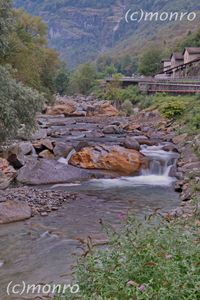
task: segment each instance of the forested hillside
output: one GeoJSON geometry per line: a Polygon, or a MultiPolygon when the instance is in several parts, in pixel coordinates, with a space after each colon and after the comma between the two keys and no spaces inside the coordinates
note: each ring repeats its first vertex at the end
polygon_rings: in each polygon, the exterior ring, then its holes
{"type": "Polygon", "coordinates": [[[128,9],[136,10],[141,9],[154,12],[159,11],[194,11],[198,12],[200,8],[199,0],[188,1],[190,0],[163,0],[159,1],[145,0],[140,1],[120,0],[104,0],[100,1],[94,0],[58,0],[52,1],[40,0],[14,0],[15,6],[24,8],[33,15],[40,15],[49,26],[49,37],[50,45],[58,49],[61,54],[63,59],[67,62],[69,67],[73,67],[87,60],[95,58],[105,52],[120,53],[129,53],[132,55],[137,54],[144,45],[150,41],[156,42],[161,40],[165,44],[173,41],[191,30],[195,30],[199,20],[199,17],[193,22],[179,22],[175,24],[166,22],[147,22],[136,23],[138,22],[125,23],[125,14],[128,9]]]}

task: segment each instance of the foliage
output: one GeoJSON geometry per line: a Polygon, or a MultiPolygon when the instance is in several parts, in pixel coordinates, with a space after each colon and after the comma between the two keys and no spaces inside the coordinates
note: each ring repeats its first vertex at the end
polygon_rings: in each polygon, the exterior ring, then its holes
{"type": "Polygon", "coordinates": [[[122,103],[121,107],[122,111],[127,115],[131,115],[133,111],[133,105],[130,100],[126,100],[122,103]]]}
{"type": "Polygon", "coordinates": [[[12,1],[10,0],[0,0],[0,62],[4,57],[9,47],[9,43],[8,40],[9,34],[13,27],[13,20],[12,1]]]}
{"type": "Polygon", "coordinates": [[[9,35],[9,51],[7,51],[4,59],[4,63],[11,64],[13,68],[17,71],[15,75],[16,79],[20,80],[25,84],[44,93],[49,98],[55,91],[55,86],[54,84],[55,76],[60,65],[58,58],[58,55],[54,50],[47,48],[47,41],[46,36],[47,30],[46,26],[39,17],[32,17],[22,10],[18,10],[13,12],[15,20],[15,26],[9,35]]]}
{"type": "Polygon", "coordinates": [[[104,54],[99,57],[96,62],[96,68],[100,78],[103,78],[107,76],[112,76],[113,74],[120,73],[126,76],[132,76],[133,73],[137,73],[137,67],[138,69],[136,58],[135,56],[127,55],[129,54],[122,55],[119,57],[112,57],[108,55],[104,54]]]}
{"type": "Polygon", "coordinates": [[[98,98],[108,100],[114,101],[119,105],[123,104],[125,101],[129,101],[132,104],[136,104],[140,102],[143,98],[143,96],[141,95],[139,90],[138,87],[134,86],[130,86],[126,88],[122,89],[120,86],[120,81],[118,80],[114,80],[112,83],[108,84],[104,90],[100,90],[102,89],[96,91],[96,94],[98,98]]]}
{"type": "Polygon", "coordinates": [[[12,77],[7,69],[1,66],[0,67],[0,122],[0,139],[1,141],[7,138],[11,138],[15,136],[21,126],[24,126],[28,133],[35,125],[35,118],[36,112],[41,110],[44,102],[44,98],[38,92],[31,89],[18,82],[14,79],[12,77]]]}
{"type": "Polygon", "coordinates": [[[78,93],[86,95],[90,93],[92,89],[93,88],[94,88],[96,80],[96,74],[95,67],[90,63],[86,63],[82,65],[81,65],[72,73],[70,77],[69,88],[69,92],[72,94],[78,93]]]}
{"type": "Polygon", "coordinates": [[[162,57],[162,51],[158,48],[150,48],[146,50],[142,53],[142,54],[139,61],[139,73],[140,73],[147,76],[152,75],[154,75],[160,71],[160,64],[162,57]]]}
{"type": "Polygon", "coordinates": [[[69,86],[70,74],[68,71],[63,68],[61,68],[56,75],[55,81],[56,91],[58,93],[62,96],[67,94],[69,86]]]}
{"type": "Polygon", "coordinates": [[[199,259],[200,247],[198,232],[198,226],[196,225],[196,217],[190,221],[179,220],[168,223],[163,218],[159,219],[150,217],[142,222],[129,218],[121,231],[117,232],[110,226],[104,226],[109,238],[109,248],[106,250],[95,250],[90,241],[87,257],[80,259],[75,280],[80,284],[80,293],[78,296],[68,295],[61,299],[72,299],[91,300],[95,299],[104,300],[183,300],[197,300],[199,296],[200,272],[198,263],[199,259]]]}

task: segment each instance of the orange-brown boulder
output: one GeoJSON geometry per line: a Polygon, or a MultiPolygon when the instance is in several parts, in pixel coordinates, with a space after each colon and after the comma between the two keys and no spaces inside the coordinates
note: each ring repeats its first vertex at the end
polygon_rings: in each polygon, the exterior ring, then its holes
{"type": "Polygon", "coordinates": [[[71,102],[67,102],[64,104],[57,104],[51,107],[48,107],[46,113],[48,115],[59,115],[64,114],[66,116],[71,116],[76,110],[76,103],[72,101],[71,102]]]}
{"type": "Polygon", "coordinates": [[[111,116],[109,117],[113,116],[117,116],[119,115],[119,111],[112,105],[109,103],[104,103],[100,106],[99,113],[100,115],[111,116]]]}
{"type": "Polygon", "coordinates": [[[92,107],[88,107],[87,112],[87,116],[101,116],[114,117],[119,115],[119,111],[110,103],[107,101],[108,102],[103,102],[103,101],[98,103],[92,107]]]}
{"type": "Polygon", "coordinates": [[[123,175],[132,175],[136,173],[143,167],[147,166],[148,162],[144,155],[135,150],[129,149],[119,146],[111,146],[102,145],[95,147],[87,147],[78,152],[72,156],[69,163],[74,166],[83,168],[88,169],[99,169],[113,171],[117,172],[123,175]]]}

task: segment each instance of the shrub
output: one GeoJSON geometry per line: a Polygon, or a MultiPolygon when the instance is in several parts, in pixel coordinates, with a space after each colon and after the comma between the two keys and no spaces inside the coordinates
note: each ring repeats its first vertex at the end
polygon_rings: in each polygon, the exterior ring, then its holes
{"type": "Polygon", "coordinates": [[[133,106],[130,100],[125,100],[121,107],[122,111],[126,113],[126,115],[131,115],[133,111],[133,106]]]}
{"type": "Polygon", "coordinates": [[[31,131],[35,124],[35,116],[37,111],[41,110],[43,105],[44,99],[38,92],[24,86],[23,84],[19,83],[14,79],[12,77],[7,69],[1,66],[0,67],[0,122],[0,139],[1,141],[15,136],[19,128],[24,125],[27,132],[31,131]]]}
{"type": "Polygon", "coordinates": [[[200,275],[198,263],[199,259],[200,247],[198,236],[198,228],[193,219],[189,224],[188,220],[174,221],[170,223],[153,219],[151,222],[147,221],[142,223],[129,219],[126,225],[122,232],[118,233],[110,228],[106,228],[110,241],[109,249],[105,250],[94,250],[90,244],[89,253],[86,257],[81,259],[78,267],[76,279],[80,286],[80,296],[69,295],[59,299],[72,299],[91,300],[95,299],[104,300],[128,300],[132,299],[137,300],[197,300],[199,296],[199,283],[200,275]]]}
{"type": "Polygon", "coordinates": [[[186,110],[187,104],[184,100],[180,99],[169,99],[161,105],[160,110],[163,115],[168,118],[174,118],[179,116],[182,115],[185,110],[186,110]]]}

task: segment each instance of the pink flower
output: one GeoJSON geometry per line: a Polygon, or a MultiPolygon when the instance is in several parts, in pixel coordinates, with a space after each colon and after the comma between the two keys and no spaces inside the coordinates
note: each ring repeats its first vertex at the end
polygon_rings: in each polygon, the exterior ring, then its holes
{"type": "Polygon", "coordinates": [[[135,282],[131,280],[130,279],[127,283],[128,286],[131,286],[138,287],[138,284],[135,282]]]}
{"type": "Polygon", "coordinates": [[[143,283],[142,285],[137,288],[142,292],[144,292],[146,288],[146,287],[143,283]]]}

